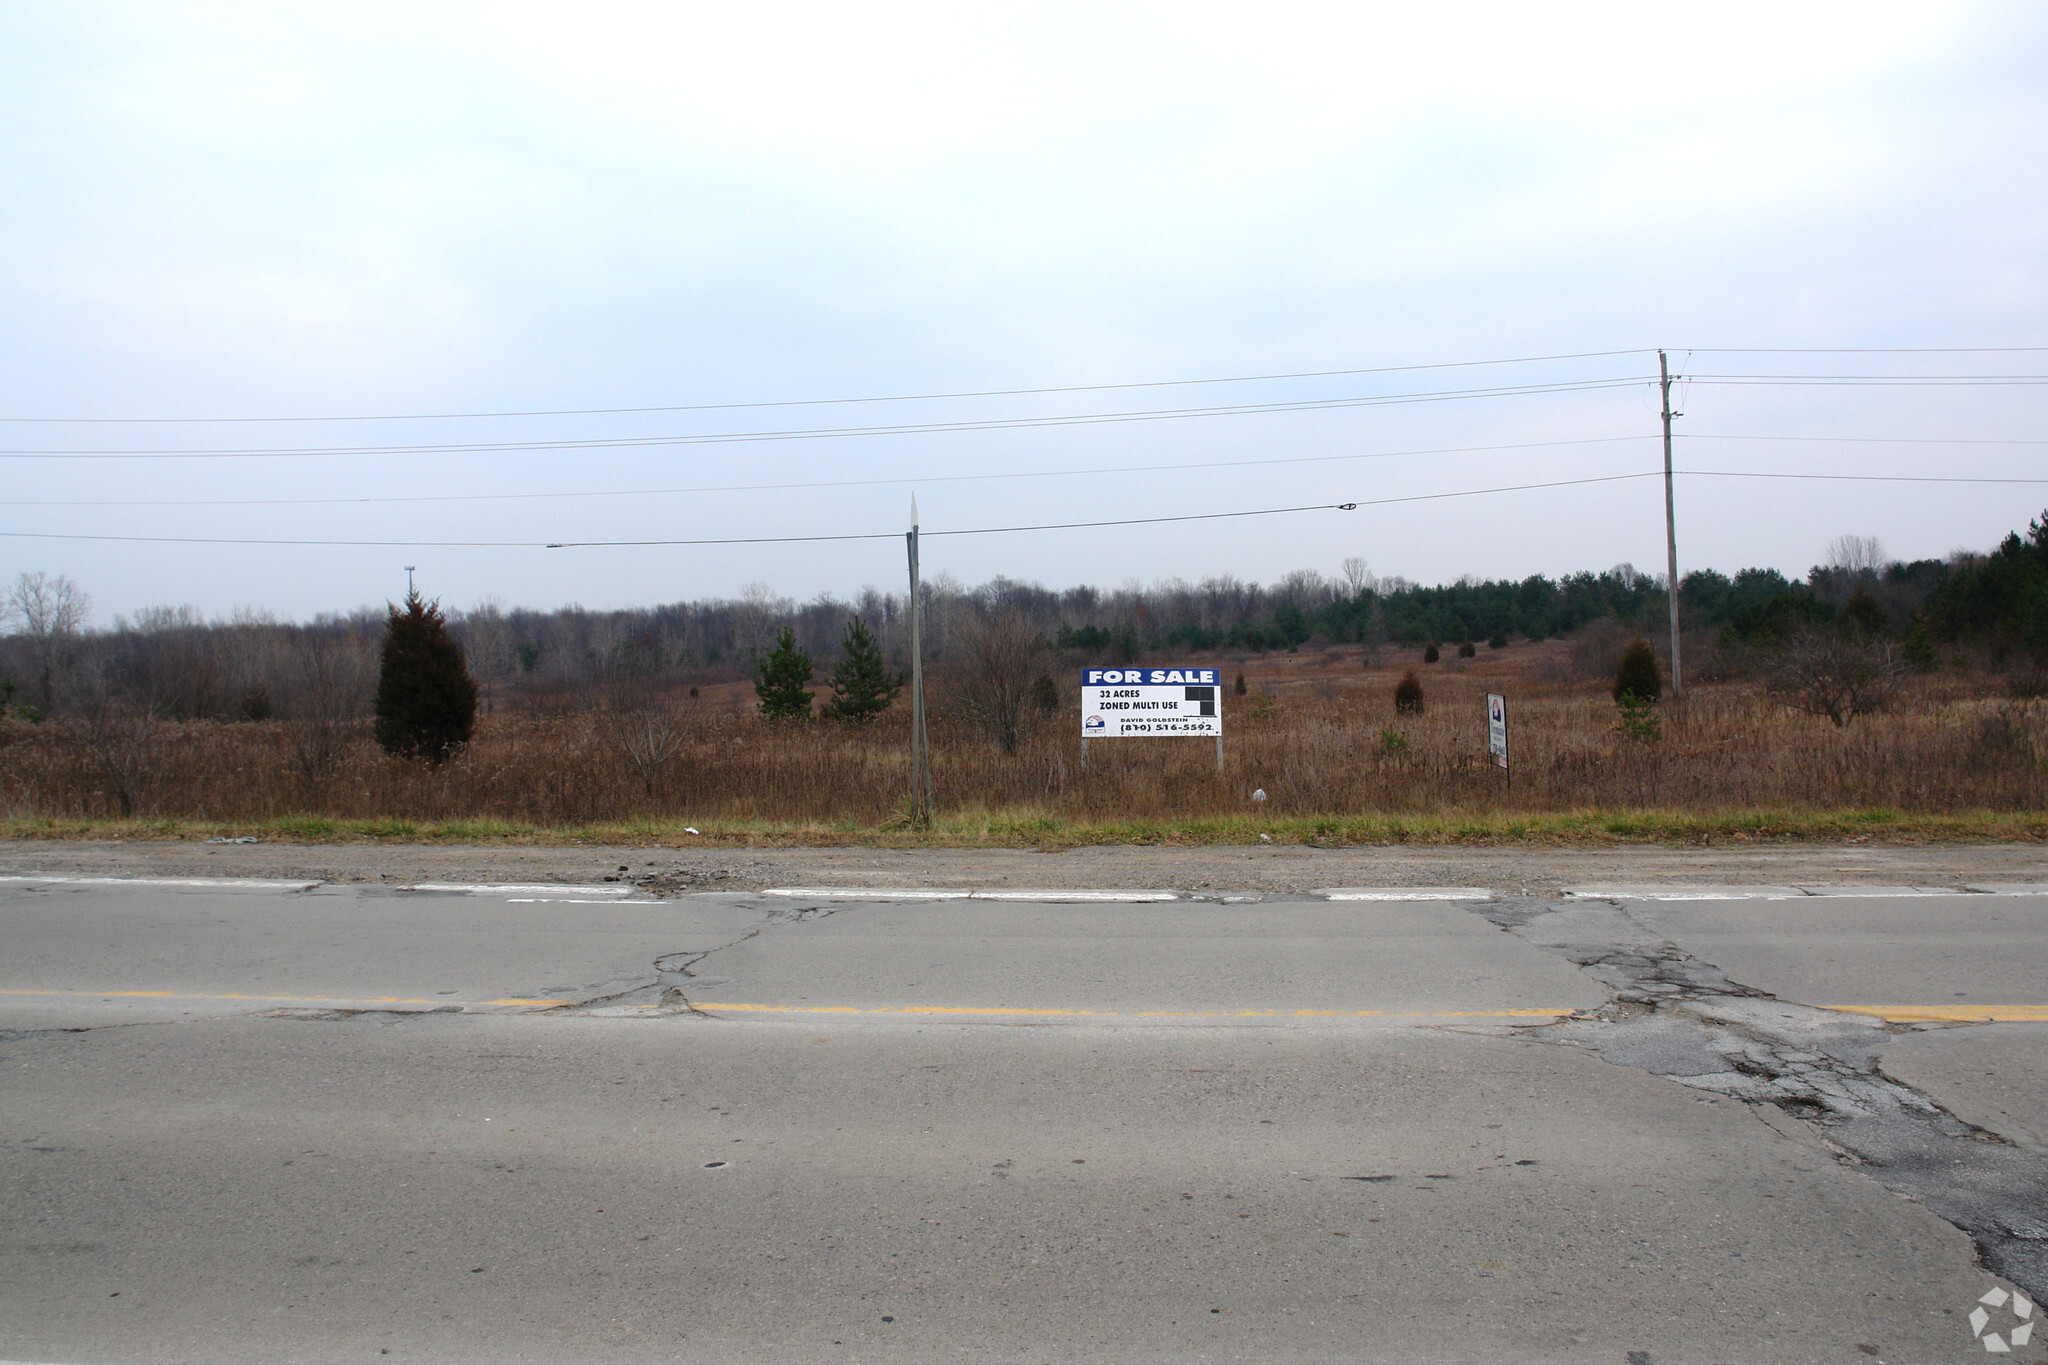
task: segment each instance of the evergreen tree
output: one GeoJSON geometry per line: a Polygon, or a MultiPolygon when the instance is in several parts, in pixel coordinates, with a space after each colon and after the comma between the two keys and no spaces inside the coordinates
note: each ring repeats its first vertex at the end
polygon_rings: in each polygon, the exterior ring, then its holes
{"type": "Polygon", "coordinates": [[[454,748],[469,741],[474,725],[479,689],[467,670],[461,649],[450,635],[437,603],[427,603],[415,592],[410,592],[403,607],[390,607],[375,700],[375,738],[386,752],[442,763],[454,748]]]}
{"type": "Polygon", "coordinates": [[[759,698],[757,709],[762,718],[769,721],[783,721],[809,718],[814,693],[805,688],[814,675],[814,664],[810,655],[798,645],[792,629],[784,628],[778,634],[774,647],[761,659],[754,687],[759,698]]]}
{"type": "Polygon", "coordinates": [[[1656,656],[1646,641],[1638,638],[1623,651],[1612,692],[1618,704],[1626,696],[1632,695],[1643,703],[1656,703],[1661,693],[1661,674],[1656,656]]]}
{"type": "Polygon", "coordinates": [[[843,658],[827,679],[835,695],[820,710],[828,718],[857,724],[867,722],[887,709],[906,681],[903,677],[889,672],[876,639],[858,615],[848,622],[842,642],[843,658]]]}
{"type": "Polygon", "coordinates": [[[1033,683],[1033,696],[1041,712],[1048,717],[1058,713],[1061,703],[1060,693],[1056,680],[1048,673],[1040,673],[1033,683]]]}

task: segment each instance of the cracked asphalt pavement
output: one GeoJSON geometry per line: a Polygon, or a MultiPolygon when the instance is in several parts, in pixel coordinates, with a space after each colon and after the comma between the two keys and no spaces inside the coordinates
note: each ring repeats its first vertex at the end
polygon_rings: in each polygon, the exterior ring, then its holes
{"type": "Polygon", "coordinates": [[[319,881],[239,886],[0,881],[0,1358],[53,1362],[326,1360],[1037,1361],[1917,1362],[1982,1358],[1992,1329],[2017,1342],[2004,1358],[2043,1360],[2016,1310],[2048,1293],[2048,896],[1914,892],[1650,899],[1656,893],[1343,901],[1295,892],[1134,904],[654,894],[633,884],[424,890],[319,881]]]}

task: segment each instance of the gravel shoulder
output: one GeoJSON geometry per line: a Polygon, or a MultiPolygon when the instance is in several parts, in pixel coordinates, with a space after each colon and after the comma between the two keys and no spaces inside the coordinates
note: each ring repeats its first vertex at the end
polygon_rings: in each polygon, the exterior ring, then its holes
{"type": "Polygon", "coordinates": [[[1979,881],[2048,881],[2048,850],[2039,845],[1806,843],[1767,847],[1546,849],[1507,846],[1476,848],[1351,847],[1347,848],[1098,846],[1063,850],[905,850],[856,847],[680,850],[672,848],[344,844],[0,841],[0,872],[122,876],[200,876],[314,879],[336,883],[446,881],[594,882],[610,876],[665,894],[706,890],[752,891],[775,886],[873,885],[986,888],[1137,888],[1286,895],[1331,886],[1481,885],[1509,894],[1554,895],[1567,886],[1594,883],[1802,883],[1953,886],[1979,881]]]}

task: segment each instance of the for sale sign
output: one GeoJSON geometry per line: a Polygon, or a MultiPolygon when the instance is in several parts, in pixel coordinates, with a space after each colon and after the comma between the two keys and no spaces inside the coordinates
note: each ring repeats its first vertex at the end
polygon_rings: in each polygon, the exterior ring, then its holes
{"type": "Polygon", "coordinates": [[[1487,694],[1488,740],[1489,752],[1497,766],[1505,769],[1509,768],[1508,737],[1505,697],[1499,694],[1487,694]]]}
{"type": "Polygon", "coordinates": [[[1220,709],[1221,691],[1220,670],[1209,668],[1086,669],[1081,685],[1083,738],[1140,736],[1221,736],[1220,709]]]}

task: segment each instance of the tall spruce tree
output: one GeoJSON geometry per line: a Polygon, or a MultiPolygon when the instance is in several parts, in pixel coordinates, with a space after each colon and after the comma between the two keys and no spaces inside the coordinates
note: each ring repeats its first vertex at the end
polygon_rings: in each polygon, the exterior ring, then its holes
{"type": "Polygon", "coordinates": [[[828,718],[856,724],[866,723],[887,709],[906,681],[901,675],[892,674],[885,663],[879,645],[861,617],[855,615],[848,623],[842,642],[843,658],[827,678],[834,695],[820,710],[828,718]]]}
{"type": "Polygon", "coordinates": [[[426,603],[416,591],[409,593],[403,608],[390,607],[375,700],[375,738],[388,753],[425,758],[436,765],[472,736],[479,689],[467,670],[460,647],[449,634],[438,603],[426,603]]]}
{"type": "Polygon", "coordinates": [[[774,647],[761,659],[754,685],[759,700],[757,709],[764,720],[788,721],[809,718],[814,693],[806,689],[815,671],[812,657],[798,645],[792,629],[784,628],[777,636],[774,647]]]}

